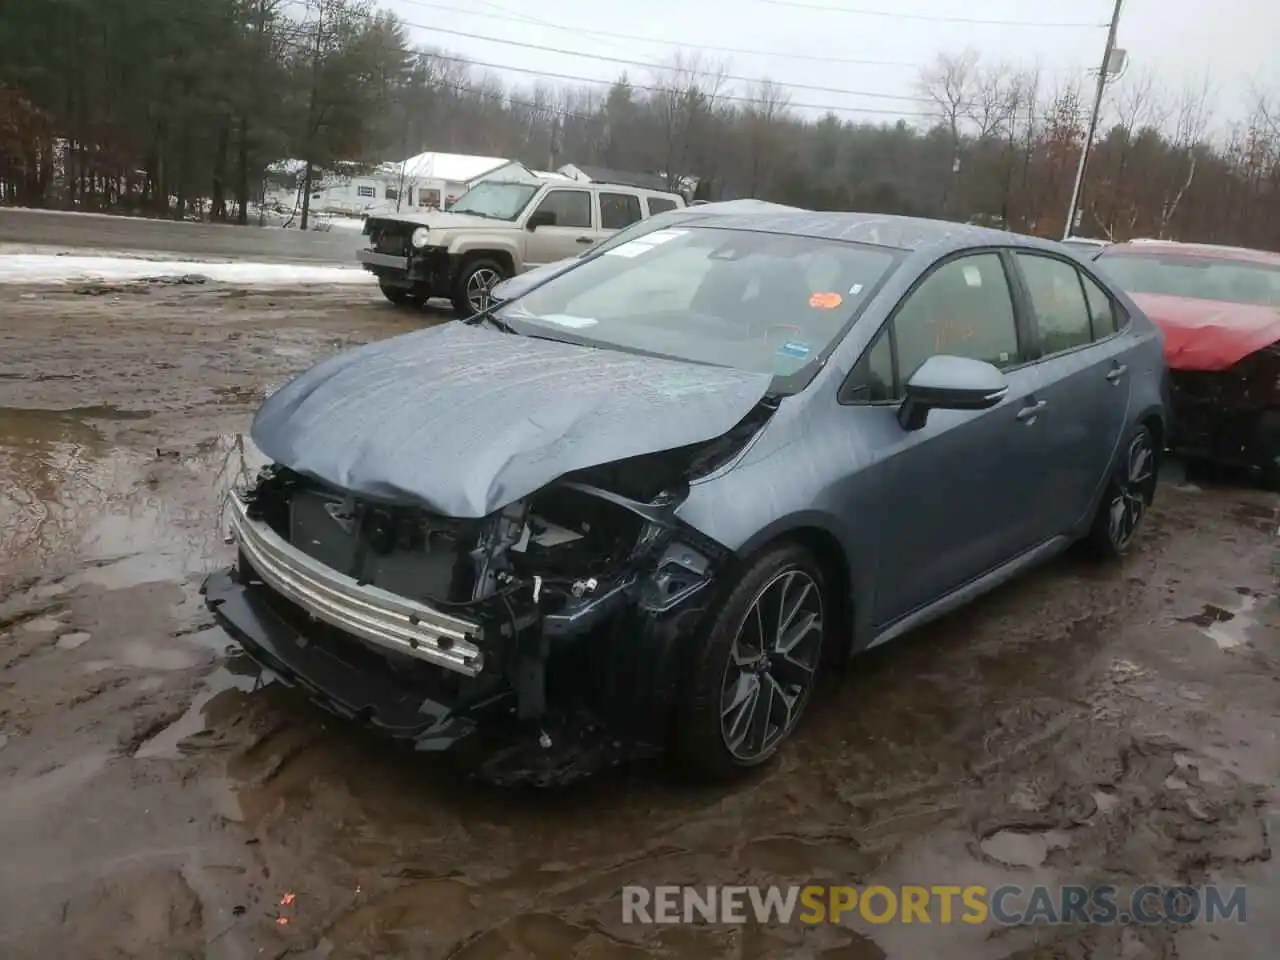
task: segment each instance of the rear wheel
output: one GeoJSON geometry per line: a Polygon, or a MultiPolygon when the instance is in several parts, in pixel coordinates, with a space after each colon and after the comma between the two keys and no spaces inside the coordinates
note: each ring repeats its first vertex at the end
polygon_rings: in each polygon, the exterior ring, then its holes
{"type": "Polygon", "coordinates": [[[1140,524],[1153,500],[1157,481],[1158,456],[1151,431],[1144,425],[1139,425],[1130,436],[1100,504],[1088,537],[1089,544],[1099,556],[1113,558],[1124,555],[1131,546],[1140,524]]]}
{"type": "Polygon", "coordinates": [[[506,279],[509,274],[502,265],[493,259],[483,258],[470,261],[464,265],[457,278],[452,300],[455,311],[462,317],[470,317],[490,307],[490,293],[494,286],[506,279]]]}
{"type": "Polygon", "coordinates": [[[825,582],[820,567],[808,551],[797,545],[781,545],[763,554],[751,564],[736,585],[712,611],[702,647],[697,652],[678,704],[671,752],[684,768],[701,777],[721,777],[766,763],[793,732],[809,700],[822,659],[826,608],[825,582]]]}

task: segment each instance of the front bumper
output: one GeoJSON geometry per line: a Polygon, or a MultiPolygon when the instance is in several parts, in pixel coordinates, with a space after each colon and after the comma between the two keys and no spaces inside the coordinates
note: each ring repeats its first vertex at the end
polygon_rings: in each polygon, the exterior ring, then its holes
{"type": "Polygon", "coordinates": [[[446,296],[451,289],[457,261],[442,247],[425,247],[406,254],[382,252],[374,248],[365,248],[357,252],[357,260],[364,269],[372,273],[386,286],[433,291],[435,295],[446,296]]]}
{"type": "Polygon", "coordinates": [[[234,495],[230,500],[230,531],[240,550],[258,576],[285,599],[300,606],[316,618],[383,649],[472,677],[480,675],[485,660],[479,646],[483,629],[477,622],[445,613],[371,585],[365,585],[318,562],[284,540],[264,522],[250,518],[247,505],[234,495]]]}
{"type": "Polygon", "coordinates": [[[238,641],[248,654],[288,686],[301,688],[313,702],[337,716],[368,725],[393,739],[412,742],[419,751],[440,752],[451,748],[475,732],[477,714],[500,708],[505,696],[500,689],[462,705],[424,696],[420,685],[400,680],[393,672],[370,664],[353,646],[315,642],[298,631],[280,611],[266,585],[244,580],[234,567],[212,573],[202,587],[206,603],[221,626],[238,641]]]}

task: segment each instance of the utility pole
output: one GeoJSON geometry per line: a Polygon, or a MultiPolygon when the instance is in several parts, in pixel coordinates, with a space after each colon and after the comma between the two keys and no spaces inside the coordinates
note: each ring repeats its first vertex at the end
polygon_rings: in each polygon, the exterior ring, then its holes
{"type": "Polygon", "coordinates": [[[1064,239],[1069,238],[1073,232],[1078,211],[1081,204],[1081,198],[1089,154],[1096,131],[1113,53],[1115,49],[1117,31],[1124,0],[1116,0],[1099,72],[1095,97],[1088,129],[1078,166],[1064,230],[1064,239]]]}

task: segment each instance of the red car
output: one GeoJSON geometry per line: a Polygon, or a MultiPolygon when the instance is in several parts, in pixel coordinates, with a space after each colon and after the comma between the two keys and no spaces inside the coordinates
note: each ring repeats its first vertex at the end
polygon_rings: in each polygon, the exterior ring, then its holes
{"type": "Polygon", "coordinates": [[[1174,414],[1174,447],[1187,456],[1258,470],[1266,487],[1280,490],[1280,253],[1230,247],[1158,241],[1132,241],[1109,246],[1095,257],[1098,267],[1123,288],[1164,332],[1166,356],[1172,379],[1174,414]]]}

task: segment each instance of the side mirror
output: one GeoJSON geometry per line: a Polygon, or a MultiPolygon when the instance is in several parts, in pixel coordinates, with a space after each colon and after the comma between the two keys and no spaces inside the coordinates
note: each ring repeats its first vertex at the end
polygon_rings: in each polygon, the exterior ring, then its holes
{"type": "Polygon", "coordinates": [[[1008,384],[1003,374],[992,364],[972,359],[947,355],[938,355],[929,358],[913,373],[905,385],[905,398],[899,410],[899,422],[905,430],[914,431],[924,427],[930,410],[937,409],[960,410],[984,410],[997,405],[1008,393],[1008,384]]]}
{"type": "Polygon", "coordinates": [[[531,230],[535,230],[541,226],[554,226],[556,223],[556,216],[555,212],[547,210],[538,210],[531,214],[526,224],[526,229],[531,230]]]}

